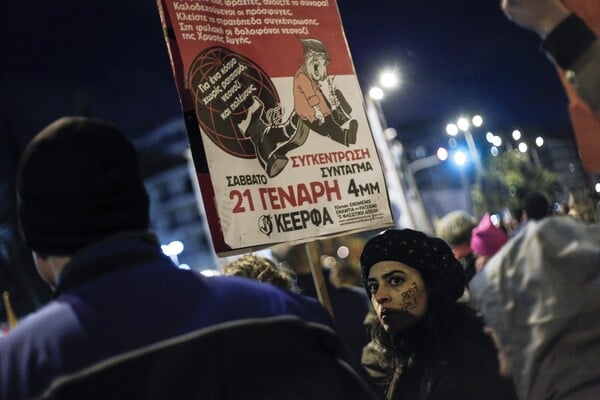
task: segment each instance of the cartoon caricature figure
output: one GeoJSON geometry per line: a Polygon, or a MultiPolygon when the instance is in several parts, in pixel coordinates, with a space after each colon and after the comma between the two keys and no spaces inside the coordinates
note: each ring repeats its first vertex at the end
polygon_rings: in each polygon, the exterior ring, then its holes
{"type": "Polygon", "coordinates": [[[285,167],[288,161],[286,153],[301,146],[306,142],[309,132],[313,131],[348,147],[356,142],[358,122],[350,117],[352,109],[339,90],[335,88],[333,77],[328,75],[327,68],[329,57],[327,49],[323,43],[315,39],[300,39],[303,46],[304,62],[296,71],[293,82],[294,110],[286,121],[283,121],[281,107],[265,111],[263,102],[255,96],[245,119],[238,124],[240,130],[254,145],[258,160],[270,178],[278,175],[285,167]],[[322,92],[321,83],[326,81],[329,88],[329,98],[322,92]],[[347,122],[347,128],[343,127],[347,122]]]}
{"type": "MultiPolygon", "coordinates": [[[[356,136],[358,125],[357,120],[350,120],[349,128],[342,128],[343,119],[335,119],[332,110],[332,105],[326,98],[321,90],[320,83],[328,79],[327,66],[330,60],[327,49],[323,43],[315,39],[300,39],[304,52],[304,64],[299,67],[294,76],[294,109],[301,119],[305,123],[314,131],[323,136],[327,136],[337,142],[348,146],[356,143],[356,136]]],[[[341,112],[336,115],[350,114],[351,109],[339,90],[332,89],[332,99],[340,106],[335,108],[341,112]]],[[[330,84],[334,81],[330,79],[330,84]]]]}

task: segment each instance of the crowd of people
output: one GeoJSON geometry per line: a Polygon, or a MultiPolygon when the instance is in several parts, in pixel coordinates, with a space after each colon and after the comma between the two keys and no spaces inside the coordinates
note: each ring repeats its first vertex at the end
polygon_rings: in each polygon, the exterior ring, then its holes
{"type": "MultiPolygon", "coordinates": [[[[22,238],[31,249],[40,276],[54,289],[55,299],[23,320],[0,340],[0,399],[59,398],[164,398],[176,393],[178,398],[211,398],[446,399],[587,398],[600,392],[594,367],[600,304],[594,297],[600,283],[600,231],[597,225],[575,215],[553,216],[547,196],[535,191],[523,197],[520,225],[506,225],[498,214],[486,212],[479,221],[463,211],[452,211],[438,222],[437,238],[412,229],[387,229],[361,244],[359,261],[338,261],[323,270],[324,286],[331,303],[331,314],[318,302],[309,253],[304,245],[279,245],[272,249],[273,259],[253,254],[244,255],[224,266],[222,276],[209,278],[176,267],[161,251],[158,241],[149,229],[149,203],[133,145],[118,129],[105,121],[81,117],[64,117],[49,125],[32,140],[20,160],[17,179],[18,215],[22,238]],[[198,386],[189,371],[212,377],[198,386]]],[[[316,249],[321,255],[332,251],[323,246],[316,249]]]]}
{"type": "MultiPolygon", "coordinates": [[[[572,192],[567,203],[553,211],[547,195],[534,191],[523,197],[520,210],[513,210],[511,219],[491,209],[478,219],[459,209],[438,220],[435,236],[411,229],[386,229],[363,242],[357,262],[341,261],[322,269],[330,312],[320,303],[306,246],[283,244],[272,249],[273,259],[253,254],[244,255],[224,267],[222,276],[204,277],[193,271],[179,269],[162,253],[158,241],[149,228],[149,200],[142,179],[135,147],[118,128],[102,120],[68,116],[52,123],[33,138],[20,159],[17,178],[18,218],[22,239],[31,250],[38,273],[53,290],[55,299],[23,319],[0,339],[0,399],[132,399],[192,398],[223,399],[417,399],[421,400],[518,399],[592,399],[600,397],[600,375],[596,369],[600,353],[600,231],[596,210],[599,199],[586,193],[572,192]]],[[[503,0],[501,6],[509,18],[544,37],[544,48],[556,64],[569,72],[568,83],[593,112],[599,113],[599,41],[586,21],[557,0],[503,0]]]]}
{"type": "MultiPolygon", "coordinates": [[[[436,237],[411,229],[387,229],[362,243],[359,260],[338,261],[323,270],[325,289],[332,306],[329,314],[319,302],[306,246],[283,244],[272,248],[273,259],[252,254],[243,255],[222,268],[223,276],[206,278],[194,272],[178,269],[161,251],[158,241],[149,229],[149,203],[133,145],[118,129],[105,121],[81,117],[65,117],[49,125],[32,140],[21,158],[17,175],[18,216],[22,239],[31,249],[40,276],[54,289],[55,299],[23,320],[0,340],[0,399],[58,398],[164,398],[166,392],[185,398],[210,394],[211,398],[248,398],[475,399],[589,398],[600,393],[594,366],[600,347],[595,345],[600,328],[600,303],[595,300],[600,278],[600,230],[594,218],[572,213],[582,196],[571,195],[568,215],[552,215],[549,199],[541,192],[532,192],[523,197],[519,223],[514,225],[495,212],[486,212],[479,220],[463,211],[453,211],[438,221],[436,237]],[[215,379],[197,386],[186,380],[192,369],[215,379]]],[[[332,250],[316,247],[321,255],[332,250]]]]}

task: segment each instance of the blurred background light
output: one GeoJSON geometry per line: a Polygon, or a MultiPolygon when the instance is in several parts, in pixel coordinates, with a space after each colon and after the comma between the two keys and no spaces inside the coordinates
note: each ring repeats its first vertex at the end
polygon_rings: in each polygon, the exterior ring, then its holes
{"type": "Polygon", "coordinates": [[[521,142],[518,144],[518,148],[521,153],[526,153],[528,151],[528,147],[526,143],[525,142],[521,142]]]}
{"type": "Polygon", "coordinates": [[[437,149],[436,155],[440,161],[444,161],[448,159],[448,154],[449,156],[447,149],[443,148],[445,147],[441,147],[437,149]]]}
{"type": "Polygon", "coordinates": [[[459,150],[455,152],[453,156],[453,160],[457,165],[462,166],[466,163],[467,159],[467,157],[466,153],[460,150],[459,150]]]}
{"type": "Polygon", "coordinates": [[[382,89],[378,87],[372,87],[369,91],[369,97],[370,97],[375,100],[379,100],[383,99],[384,95],[384,93],[382,89]]]}
{"type": "Polygon", "coordinates": [[[520,140],[522,136],[521,132],[518,130],[513,130],[512,134],[512,138],[516,141],[520,140]]]}

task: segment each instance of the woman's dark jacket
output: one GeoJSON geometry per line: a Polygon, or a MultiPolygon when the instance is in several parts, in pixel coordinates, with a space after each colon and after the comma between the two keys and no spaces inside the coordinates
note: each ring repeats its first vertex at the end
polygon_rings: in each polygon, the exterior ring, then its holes
{"type": "Polygon", "coordinates": [[[406,335],[415,339],[399,357],[387,358],[381,356],[387,351],[397,355],[399,351],[392,350],[373,340],[364,348],[362,362],[372,379],[372,383],[380,389],[382,396],[387,399],[450,400],[458,399],[463,400],[506,400],[517,399],[512,382],[500,375],[497,352],[491,339],[483,330],[483,324],[474,311],[461,304],[453,304],[442,317],[442,323],[423,320],[406,335]]]}

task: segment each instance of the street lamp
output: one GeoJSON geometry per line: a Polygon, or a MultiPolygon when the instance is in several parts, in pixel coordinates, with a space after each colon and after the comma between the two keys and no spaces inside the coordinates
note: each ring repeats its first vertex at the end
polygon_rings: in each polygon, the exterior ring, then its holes
{"type": "Polygon", "coordinates": [[[458,149],[453,152],[452,157],[452,161],[458,168],[461,183],[464,193],[465,202],[468,212],[472,212],[473,208],[473,202],[471,197],[471,193],[467,176],[465,169],[465,164],[469,161],[469,157],[468,153],[462,150],[458,149]]]}
{"type": "Polygon", "coordinates": [[[395,139],[394,129],[388,127],[381,105],[381,100],[385,97],[386,91],[382,88],[391,89],[397,87],[400,82],[399,73],[395,70],[389,70],[382,73],[379,78],[379,86],[372,87],[365,98],[366,112],[376,145],[379,151],[380,158],[384,168],[391,203],[400,211],[397,222],[399,226],[412,228],[431,233],[433,232],[433,227],[425,208],[411,171],[407,166],[406,156],[399,141],[395,139]]]}
{"type": "Polygon", "coordinates": [[[464,132],[468,130],[470,126],[468,119],[464,118],[465,117],[460,117],[457,121],[457,128],[464,132]]]}
{"type": "Polygon", "coordinates": [[[439,147],[436,153],[436,156],[442,161],[443,161],[447,160],[449,153],[448,155],[448,150],[443,147],[439,147]]]}
{"type": "Polygon", "coordinates": [[[383,88],[388,89],[393,89],[397,88],[401,81],[399,73],[396,69],[390,70],[383,71],[380,75],[379,81],[383,88]]]}
{"type": "Polygon", "coordinates": [[[483,119],[480,115],[476,115],[471,118],[471,122],[466,117],[459,117],[456,123],[449,123],[446,127],[446,132],[451,136],[455,136],[460,132],[462,132],[465,138],[472,159],[474,160],[476,169],[477,183],[479,185],[483,171],[481,160],[472,135],[470,128],[471,123],[476,127],[481,127],[483,123],[483,119]]]}
{"type": "Polygon", "coordinates": [[[379,87],[377,87],[375,86],[370,89],[368,94],[371,99],[378,101],[384,98],[384,91],[379,87]]]}
{"type": "Polygon", "coordinates": [[[385,95],[385,90],[391,90],[395,89],[400,85],[401,79],[399,73],[396,69],[391,70],[386,70],[381,73],[379,77],[379,86],[372,86],[368,93],[370,98],[374,100],[379,101],[383,99],[385,95]]]}
{"type": "Polygon", "coordinates": [[[395,89],[401,84],[402,78],[400,75],[400,71],[395,67],[393,68],[389,68],[382,71],[379,75],[379,84],[385,89],[395,89]]]}
{"type": "Polygon", "coordinates": [[[380,158],[385,174],[391,203],[396,206],[401,211],[397,222],[396,223],[401,226],[416,228],[415,220],[410,210],[409,203],[403,183],[402,175],[398,173],[398,166],[396,162],[400,157],[396,158],[392,153],[393,149],[390,145],[390,140],[387,139],[385,132],[388,128],[386,120],[380,102],[385,96],[384,90],[380,86],[375,86],[370,88],[365,98],[366,112],[367,116],[374,140],[379,152],[380,158]]]}
{"type": "Polygon", "coordinates": [[[447,134],[453,137],[457,135],[459,131],[458,127],[457,125],[453,123],[449,123],[448,125],[447,123],[446,130],[447,134]]]}
{"type": "Polygon", "coordinates": [[[455,152],[453,156],[453,160],[457,165],[461,167],[464,166],[467,161],[467,155],[463,152],[459,150],[455,152]]]}
{"type": "Polygon", "coordinates": [[[538,136],[535,140],[536,146],[538,147],[542,147],[544,143],[544,139],[540,136],[538,136]]]}
{"type": "Polygon", "coordinates": [[[437,154],[419,158],[407,164],[407,169],[413,174],[424,169],[434,167],[442,163],[448,159],[448,153],[447,149],[441,147],[435,152],[437,154]]]}

